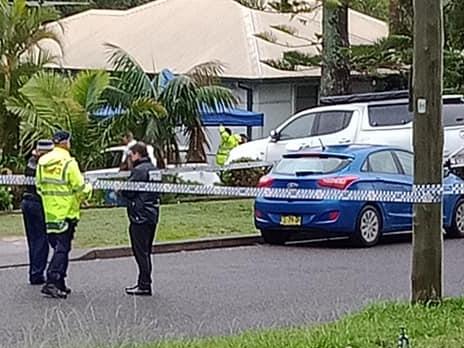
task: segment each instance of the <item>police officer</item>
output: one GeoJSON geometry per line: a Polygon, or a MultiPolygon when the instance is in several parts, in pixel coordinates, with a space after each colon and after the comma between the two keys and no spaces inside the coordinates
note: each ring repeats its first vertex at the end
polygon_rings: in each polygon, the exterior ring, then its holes
{"type": "Polygon", "coordinates": [[[38,164],[36,178],[38,192],[42,198],[49,242],[54,251],[53,256],[47,270],[47,276],[46,283],[40,292],[44,294],[56,298],[66,298],[70,292],[65,283],[72,240],[80,215],[80,204],[91,195],[92,190],[91,186],[85,183],[76,161],[69,153],[71,145],[71,134],[65,131],[56,132],[52,139],[55,146],[53,150],[40,158],[38,164]]]}
{"type": "MultiPolygon", "coordinates": [[[[27,186],[21,203],[21,208],[23,215],[26,236],[29,254],[29,282],[33,285],[40,285],[45,283],[44,273],[48,259],[49,249],[43,210],[42,201],[36,190],[35,186],[27,186]]],[[[53,149],[53,142],[49,140],[39,140],[27,164],[25,172],[25,177],[35,177],[36,173],[37,161],[42,155],[53,149]]]]}
{"type": "Polygon", "coordinates": [[[226,128],[221,125],[219,129],[221,140],[216,157],[216,164],[223,167],[229,156],[230,151],[237,146],[238,146],[241,140],[240,136],[237,134],[232,134],[231,128],[226,128]]]}
{"type": "MultiPolygon", "coordinates": [[[[152,296],[152,281],[151,277],[152,269],[151,255],[154,238],[159,215],[159,194],[150,192],[122,191],[121,194],[127,201],[127,208],[128,216],[130,221],[129,232],[132,249],[137,264],[139,269],[139,274],[137,284],[126,288],[125,291],[128,295],[139,295],[152,296]]],[[[139,142],[131,147],[129,156],[133,165],[130,176],[128,180],[135,182],[145,182],[149,181],[150,173],[155,167],[150,160],[148,154],[147,147],[143,142],[139,142]]]]}

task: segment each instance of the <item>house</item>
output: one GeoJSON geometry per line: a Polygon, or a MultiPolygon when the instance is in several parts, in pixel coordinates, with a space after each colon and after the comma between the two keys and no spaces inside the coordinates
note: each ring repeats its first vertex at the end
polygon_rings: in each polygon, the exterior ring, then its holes
{"type": "MultiPolygon", "coordinates": [[[[254,138],[263,136],[295,112],[316,105],[318,98],[318,87],[320,79],[320,68],[314,68],[295,71],[284,71],[273,68],[263,61],[271,59],[278,60],[285,51],[298,49],[310,53],[317,53],[316,46],[308,44],[307,38],[314,40],[321,31],[322,10],[318,8],[309,13],[293,16],[274,12],[253,10],[243,6],[233,0],[158,0],[126,11],[112,10],[89,10],[49,25],[62,28],[63,55],[55,44],[45,44],[55,53],[60,56],[59,67],[69,70],[94,69],[113,69],[108,62],[109,53],[106,43],[119,46],[136,58],[146,72],[157,74],[165,67],[176,73],[185,73],[196,64],[216,60],[224,64],[223,83],[234,90],[241,101],[243,108],[264,113],[264,126],[253,131],[254,138]],[[296,30],[300,39],[274,27],[282,25],[289,26],[296,30]]],[[[386,23],[355,11],[349,10],[349,34],[351,44],[372,43],[388,34],[388,27],[386,23]]],[[[372,90],[371,80],[361,77],[355,81],[354,90],[358,92],[372,90]]],[[[217,145],[217,130],[210,130],[213,152],[217,145]]]]}

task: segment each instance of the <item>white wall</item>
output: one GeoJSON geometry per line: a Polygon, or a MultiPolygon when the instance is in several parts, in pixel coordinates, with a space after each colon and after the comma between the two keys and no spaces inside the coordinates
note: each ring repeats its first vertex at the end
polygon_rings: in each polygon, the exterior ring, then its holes
{"type": "Polygon", "coordinates": [[[264,113],[264,126],[261,132],[259,131],[258,137],[263,137],[268,136],[271,130],[272,130],[293,114],[294,107],[293,104],[293,86],[289,83],[284,83],[280,84],[261,84],[254,89],[254,110],[264,113]]]}

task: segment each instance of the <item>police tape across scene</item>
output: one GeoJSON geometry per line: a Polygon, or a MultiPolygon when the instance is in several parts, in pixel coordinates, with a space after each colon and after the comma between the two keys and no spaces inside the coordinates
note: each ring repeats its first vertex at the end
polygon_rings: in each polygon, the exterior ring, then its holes
{"type": "MultiPolygon", "coordinates": [[[[364,201],[410,203],[438,203],[442,201],[443,195],[452,194],[464,194],[464,184],[442,186],[437,184],[421,185],[413,185],[411,191],[348,190],[328,189],[273,188],[247,187],[182,184],[159,183],[159,174],[156,170],[151,182],[132,182],[120,180],[114,180],[91,178],[87,178],[94,190],[132,191],[149,192],[223,196],[252,198],[259,197],[283,199],[308,200],[316,200],[364,201]]],[[[20,175],[0,175],[0,186],[14,186],[35,185],[33,178],[20,175]]]]}

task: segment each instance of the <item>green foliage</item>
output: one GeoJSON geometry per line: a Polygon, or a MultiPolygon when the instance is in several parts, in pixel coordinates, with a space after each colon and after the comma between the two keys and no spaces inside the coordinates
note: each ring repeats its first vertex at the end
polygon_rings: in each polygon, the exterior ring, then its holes
{"type": "MultiPolygon", "coordinates": [[[[220,176],[222,184],[226,186],[254,187],[256,187],[258,183],[260,178],[268,173],[271,167],[257,167],[255,168],[239,169],[233,170],[229,170],[222,172],[220,176]]],[[[253,162],[254,160],[250,158],[241,158],[234,161],[232,161],[231,164],[236,163],[253,162]]]]}
{"type": "Polygon", "coordinates": [[[15,98],[8,98],[7,107],[10,112],[18,116],[21,121],[21,136],[20,141],[22,154],[30,153],[38,139],[50,138],[56,130],[63,129],[70,131],[73,136],[73,151],[81,165],[85,168],[99,159],[100,151],[110,143],[100,138],[104,124],[91,115],[102,106],[102,96],[109,84],[109,75],[105,72],[98,71],[82,72],[74,77],[67,77],[57,73],[41,71],[34,75],[20,90],[20,95],[15,98]]]}
{"type": "Polygon", "coordinates": [[[116,74],[112,82],[112,86],[106,98],[109,105],[120,111],[120,115],[110,120],[103,136],[112,138],[116,134],[131,130],[137,138],[153,145],[159,168],[166,164],[166,159],[177,161],[179,157],[178,145],[175,132],[175,127],[181,125],[185,126],[189,144],[187,160],[194,162],[204,162],[206,158],[205,148],[208,144],[206,135],[201,124],[200,111],[201,107],[208,107],[214,110],[221,105],[227,107],[234,105],[236,101],[230,90],[216,85],[217,76],[222,72],[222,66],[217,62],[210,62],[198,65],[192,68],[187,74],[176,76],[163,88],[158,76],[153,78],[147,74],[137,61],[121,48],[109,45],[111,56],[110,61],[115,68],[116,74]]]}
{"type": "Polygon", "coordinates": [[[449,0],[445,6],[445,18],[446,46],[458,50],[464,50],[464,2],[460,0],[449,0]]]}
{"type": "Polygon", "coordinates": [[[61,47],[58,32],[52,31],[42,24],[58,19],[58,14],[54,9],[37,7],[31,8],[26,5],[26,0],[15,0],[11,3],[7,0],[0,0],[0,128],[0,146],[6,154],[13,154],[17,152],[19,139],[19,117],[7,111],[4,102],[10,97],[17,97],[20,89],[29,78],[46,64],[54,61],[54,57],[41,47],[38,43],[45,39],[55,43],[61,47]]]}
{"type": "Polygon", "coordinates": [[[8,210],[12,210],[13,208],[13,196],[11,193],[10,189],[6,187],[0,186],[0,210],[3,211],[8,210]]]}
{"type": "Polygon", "coordinates": [[[389,10],[389,0],[349,0],[349,5],[351,9],[358,11],[365,14],[385,21],[388,20],[389,10]]]}
{"type": "Polygon", "coordinates": [[[371,45],[361,45],[351,46],[349,53],[351,57],[351,65],[353,70],[362,73],[374,75],[378,74],[380,69],[387,69],[402,73],[409,71],[410,65],[412,61],[413,50],[412,38],[405,36],[391,36],[378,40],[377,42],[371,45]]]}

